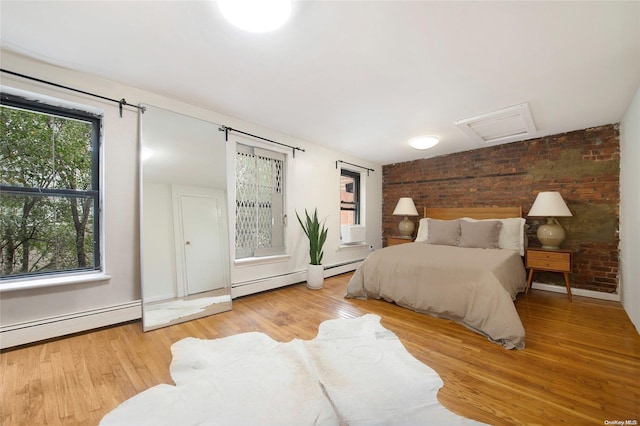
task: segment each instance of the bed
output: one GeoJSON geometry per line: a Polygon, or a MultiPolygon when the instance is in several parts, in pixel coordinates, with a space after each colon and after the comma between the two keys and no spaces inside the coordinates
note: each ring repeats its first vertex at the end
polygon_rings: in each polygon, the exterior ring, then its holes
{"type": "Polygon", "coordinates": [[[346,298],[383,299],[403,307],[456,321],[500,344],[507,349],[525,349],[525,332],[513,302],[519,292],[525,291],[526,275],[522,258],[526,244],[525,225],[520,207],[486,208],[427,208],[420,222],[415,242],[391,246],[375,251],[358,267],[347,286],[346,298]]]}

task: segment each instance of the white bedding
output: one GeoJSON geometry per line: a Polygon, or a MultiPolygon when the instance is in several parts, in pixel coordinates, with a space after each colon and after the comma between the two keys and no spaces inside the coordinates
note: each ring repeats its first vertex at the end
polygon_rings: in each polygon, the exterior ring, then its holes
{"type": "Polygon", "coordinates": [[[461,323],[509,349],[524,349],[525,332],[513,302],[517,294],[525,289],[526,275],[522,260],[517,252],[510,250],[469,248],[441,245],[434,245],[418,242],[387,247],[372,253],[355,272],[348,285],[346,297],[383,299],[413,310],[447,318],[461,323]]]}

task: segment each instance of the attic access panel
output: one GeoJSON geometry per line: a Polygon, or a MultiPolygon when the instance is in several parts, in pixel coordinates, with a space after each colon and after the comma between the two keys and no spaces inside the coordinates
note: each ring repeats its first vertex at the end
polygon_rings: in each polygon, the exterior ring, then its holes
{"type": "Polygon", "coordinates": [[[478,116],[455,121],[456,126],[480,145],[485,146],[519,141],[534,137],[536,130],[527,102],[478,116]]]}

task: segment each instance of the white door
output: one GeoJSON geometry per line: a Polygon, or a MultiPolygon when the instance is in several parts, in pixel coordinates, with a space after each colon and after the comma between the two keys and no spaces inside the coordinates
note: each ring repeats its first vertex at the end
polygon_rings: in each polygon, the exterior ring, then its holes
{"type": "Polygon", "coordinates": [[[222,288],[225,286],[225,268],[224,261],[225,257],[222,251],[225,246],[221,229],[225,226],[221,200],[215,197],[182,195],[180,199],[181,206],[186,280],[186,294],[189,295],[222,288]]]}

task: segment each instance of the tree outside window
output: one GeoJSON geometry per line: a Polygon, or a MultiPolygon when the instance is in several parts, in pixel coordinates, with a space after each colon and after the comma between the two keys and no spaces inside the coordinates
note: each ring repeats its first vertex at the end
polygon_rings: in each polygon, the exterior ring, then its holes
{"type": "Polygon", "coordinates": [[[0,277],[4,279],[47,274],[100,269],[99,196],[99,142],[100,118],[90,113],[52,106],[3,93],[0,117],[0,277]]]}

